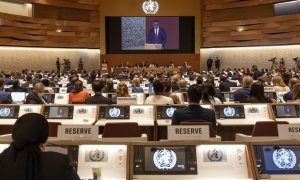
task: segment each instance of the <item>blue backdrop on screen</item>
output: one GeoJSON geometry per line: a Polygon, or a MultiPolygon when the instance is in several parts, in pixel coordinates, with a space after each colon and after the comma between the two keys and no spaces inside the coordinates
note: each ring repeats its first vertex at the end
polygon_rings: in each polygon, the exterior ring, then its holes
{"type": "Polygon", "coordinates": [[[195,18],[190,16],[180,17],[158,17],[152,16],[150,17],[106,17],[106,44],[107,54],[136,54],[162,53],[195,53],[195,18]],[[149,50],[145,49],[145,44],[162,44],[162,50],[149,50]]]}

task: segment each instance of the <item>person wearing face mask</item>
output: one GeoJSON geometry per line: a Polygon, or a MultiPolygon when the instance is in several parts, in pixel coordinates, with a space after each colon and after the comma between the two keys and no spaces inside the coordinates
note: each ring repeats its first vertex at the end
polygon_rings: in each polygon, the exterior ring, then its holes
{"type": "Polygon", "coordinates": [[[43,98],[44,86],[42,83],[36,83],[33,88],[33,91],[29,93],[27,97],[26,98],[26,104],[47,104],[43,98]]]}
{"type": "Polygon", "coordinates": [[[12,135],[13,142],[11,143],[9,147],[0,154],[0,174],[1,180],[81,180],[74,169],[74,164],[68,155],[58,153],[49,151],[50,152],[45,152],[45,145],[49,134],[48,123],[43,115],[35,113],[28,113],[18,118],[13,128],[12,135]]]}

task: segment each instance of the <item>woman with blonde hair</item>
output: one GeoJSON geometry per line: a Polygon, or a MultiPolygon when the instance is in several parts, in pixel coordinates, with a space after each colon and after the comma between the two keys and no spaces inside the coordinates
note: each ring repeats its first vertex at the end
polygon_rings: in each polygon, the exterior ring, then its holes
{"type": "Polygon", "coordinates": [[[138,78],[134,78],[132,81],[132,92],[143,92],[143,88],[140,87],[140,79],[138,78]]]}
{"type": "Polygon", "coordinates": [[[129,95],[129,91],[127,85],[128,84],[123,83],[125,82],[120,82],[117,87],[116,92],[116,96],[119,97],[132,97],[129,95]]]}
{"type": "Polygon", "coordinates": [[[273,76],[272,82],[276,92],[285,92],[290,91],[289,87],[285,85],[284,81],[283,80],[280,76],[275,76],[274,78],[273,76]]]}
{"type": "Polygon", "coordinates": [[[77,80],[74,84],[74,88],[72,90],[69,94],[69,102],[72,103],[78,103],[76,104],[80,103],[85,104],[85,100],[90,97],[89,93],[87,92],[89,91],[83,90],[83,82],[79,80],[77,80]]]}

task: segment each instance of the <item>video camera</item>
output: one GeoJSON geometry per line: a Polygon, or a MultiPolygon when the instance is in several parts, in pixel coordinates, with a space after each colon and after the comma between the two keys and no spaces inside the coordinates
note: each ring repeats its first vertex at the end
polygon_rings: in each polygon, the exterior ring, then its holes
{"type": "Polygon", "coordinates": [[[274,62],[276,62],[274,61],[278,58],[275,57],[267,61],[274,62]]]}

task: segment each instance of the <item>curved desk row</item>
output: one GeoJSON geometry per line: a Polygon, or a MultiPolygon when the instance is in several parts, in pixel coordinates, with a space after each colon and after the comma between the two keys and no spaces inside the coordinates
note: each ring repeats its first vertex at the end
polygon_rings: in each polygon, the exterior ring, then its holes
{"type": "MultiPolygon", "coordinates": [[[[121,122],[137,122],[142,129],[143,133],[147,134],[150,140],[155,140],[166,139],[167,127],[171,125],[171,121],[173,114],[176,109],[186,107],[186,105],[174,105],[170,106],[154,105],[110,105],[71,105],[0,105],[0,127],[6,125],[13,125],[18,117],[24,114],[32,112],[43,114],[50,122],[57,122],[66,125],[95,125],[100,127],[100,131],[103,126],[107,123],[112,122],[116,123],[121,122]]],[[[217,124],[217,134],[222,137],[223,140],[234,140],[235,133],[251,134],[254,124],[259,121],[287,121],[291,124],[296,123],[300,123],[300,104],[228,104],[226,105],[203,105],[204,108],[214,109],[216,114],[217,124]]],[[[11,133],[6,131],[5,127],[1,127],[0,132],[2,134],[11,133]]]]}
{"type": "MultiPolygon", "coordinates": [[[[283,141],[265,142],[255,143],[229,142],[187,141],[172,142],[168,141],[166,142],[105,143],[79,142],[51,142],[56,145],[48,145],[47,151],[55,151],[60,153],[69,154],[76,163],[76,169],[81,179],[93,179],[93,173],[100,173],[103,180],[154,179],[168,179],[185,180],[189,179],[200,180],[249,180],[268,179],[295,180],[300,178],[300,142],[283,141]]],[[[8,144],[0,144],[0,152],[8,146],[8,144]]]]}

